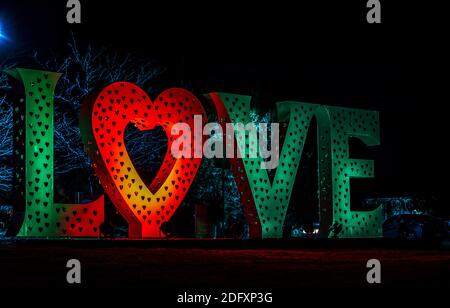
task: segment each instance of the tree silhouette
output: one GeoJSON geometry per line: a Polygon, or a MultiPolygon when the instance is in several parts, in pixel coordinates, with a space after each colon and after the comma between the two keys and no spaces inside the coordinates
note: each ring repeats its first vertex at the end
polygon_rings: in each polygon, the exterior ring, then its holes
{"type": "MultiPolygon", "coordinates": [[[[61,73],[55,92],[54,102],[55,108],[54,123],[55,175],[59,176],[67,174],[75,170],[88,170],[88,175],[91,171],[90,161],[83,148],[78,122],[80,107],[84,98],[90,93],[105,86],[110,83],[118,81],[128,81],[138,85],[148,92],[152,92],[151,82],[160,75],[163,71],[160,65],[147,59],[137,59],[128,54],[123,56],[106,48],[96,48],[90,45],[82,49],[78,44],[74,36],[67,45],[67,51],[62,57],[41,55],[36,52],[31,57],[21,56],[6,57],[1,60],[1,71],[13,67],[36,67],[42,70],[47,70],[61,73]]],[[[3,72],[0,77],[0,193],[6,194],[11,190],[12,182],[13,166],[9,164],[13,151],[12,132],[13,120],[13,102],[9,101],[7,95],[10,88],[7,75],[3,72]]],[[[159,154],[161,143],[161,136],[157,134],[141,134],[136,130],[130,130],[130,134],[124,136],[128,149],[137,167],[142,166],[159,154]]]]}

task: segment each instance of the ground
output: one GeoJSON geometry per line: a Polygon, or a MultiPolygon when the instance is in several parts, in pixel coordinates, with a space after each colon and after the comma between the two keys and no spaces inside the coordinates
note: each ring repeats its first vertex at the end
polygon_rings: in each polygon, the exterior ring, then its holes
{"type": "Polygon", "coordinates": [[[68,243],[39,241],[34,243],[0,242],[0,284],[4,287],[33,287],[37,286],[54,287],[66,286],[67,260],[74,258],[81,262],[82,270],[82,287],[138,287],[147,286],[177,290],[194,289],[237,290],[272,290],[308,287],[317,288],[338,288],[371,287],[366,281],[366,262],[370,259],[379,259],[382,267],[382,286],[390,288],[409,287],[431,287],[450,288],[450,250],[433,247],[381,247],[377,244],[377,248],[328,245],[280,245],[248,245],[218,244],[210,245],[204,240],[201,245],[187,243],[159,244],[117,241],[100,242],[96,241],[68,243]]]}

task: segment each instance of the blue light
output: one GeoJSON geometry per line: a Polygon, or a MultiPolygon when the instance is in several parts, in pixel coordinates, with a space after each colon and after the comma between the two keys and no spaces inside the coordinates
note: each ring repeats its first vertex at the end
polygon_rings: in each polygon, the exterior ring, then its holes
{"type": "Polygon", "coordinates": [[[4,33],[2,29],[2,25],[0,23],[0,40],[7,40],[7,38],[4,33]]]}

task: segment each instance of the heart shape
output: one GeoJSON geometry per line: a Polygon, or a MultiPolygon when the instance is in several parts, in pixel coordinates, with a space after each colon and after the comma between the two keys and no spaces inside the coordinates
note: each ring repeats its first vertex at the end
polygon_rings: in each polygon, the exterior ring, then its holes
{"type": "MultiPolygon", "coordinates": [[[[116,82],[109,85],[98,94],[87,97],[83,103],[80,120],[82,138],[96,174],[109,197],[120,213],[129,224],[129,237],[161,237],[160,224],[169,220],[184,198],[196,174],[202,158],[193,158],[193,152],[188,159],[184,157],[176,159],[171,155],[171,145],[178,136],[172,136],[171,131],[173,124],[183,122],[187,124],[192,128],[194,124],[194,115],[202,115],[203,126],[207,121],[205,111],[199,100],[189,91],[178,88],[172,88],[164,91],[152,102],[146,93],[139,86],[126,82],[116,82]],[[148,187],[140,177],[132,163],[125,146],[124,137],[125,128],[131,121],[139,130],[150,130],[159,125],[163,128],[168,138],[168,145],[166,154],[162,164],[157,174],[148,187]]],[[[191,133],[191,144],[195,144],[191,133]]]]}

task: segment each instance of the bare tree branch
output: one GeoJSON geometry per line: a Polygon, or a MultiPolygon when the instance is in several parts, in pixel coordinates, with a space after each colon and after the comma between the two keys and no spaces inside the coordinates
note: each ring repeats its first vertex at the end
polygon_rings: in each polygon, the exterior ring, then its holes
{"type": "MultiPolygon", "coordinates": [[[[74,35],[68,45],[68,53],[62,57],[55,56],[49,57],[41,56],[36,52],[27,62],[44,70],[55,71],[62,74],[55,91],[54,143],[55,147],[55,174],[64,174],[77,169],[90,169],[90,161],[83,148],[78,123],[79,112],[83,99],[94,90],[116,81],[128,81],[138,85],[148,92],[152,91],[151,82],[163,72],[162,68],[153,61],[136,59],[130,55],[122,56],[105,48],[95,48],[89,45],[83,49],[78,45],[74,35]]],[[[13,105],[3,93],[7,93],[10,88],[6,74],[0,74],[0,146],[0,192],[10,191],[12,187],[13,166],[3,163],[10,161],[13,150],[12,134],[13,122],[13,105]]],[[[126,144],[135,164],[143,166],[158,155],[165,144],[158,134],[141,134],[137,132],[133,132],[125,137],[126,144]]],[[[23,58],[6,57],[0,64],[2,70],[17,66],[23,58]]]]}

